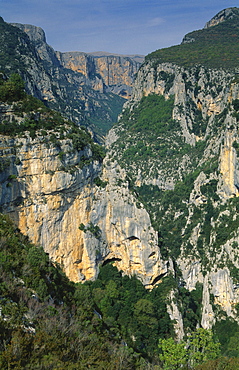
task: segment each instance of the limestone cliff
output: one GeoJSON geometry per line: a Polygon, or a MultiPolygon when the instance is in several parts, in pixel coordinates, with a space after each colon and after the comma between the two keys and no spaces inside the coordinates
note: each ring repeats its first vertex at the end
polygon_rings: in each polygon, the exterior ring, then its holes
{"type": "MultiPolygon", "coordinates": [[[[125,172],[115,163],[105,163],[102,180],[98,180],[102,170],[102,164],[92,158],[91,148],[87,147],[80,151],[75,150],[71,139],[58,139],[57,147],[50,137],[42,136],[40,132],[34,140],[28,135],[13,139],[6,136],[1,136],[1,206],[3,211],[11,214],[21,231],[29,237],[31,241],[38,245],[42,245],[52,259],[62,265],[69,278],[74,281],[82,281],[96,278],[100,264],[113,261],[125,273],[129,275],[137,275],[147,287],[153,286],[167,271],[167,262],[163,262],[158,247],[158,240],[157,233],[153,230],[148,214],[142,206],[137,204],[135,198],[129,190],[125,172]]],[[[9,113],[9,119],[13,117],[11,106],[5,106],[4,118],[9,113]]]]}
{"type": "MultiPolygon", "coordinates": [[[[126,99],[130,98],[134,78],[141,64],[133,59],[124,55],[120,56],[116,55],[98,56],[81,52],[67,52],[63,53],[57,52],[57,56],[61,64],[66,68],[82,74],[87,78],[87,83],[95,90],[101,92],[112,92],[126,99]]],[[[141,59],[143,62],[143,57],[141,59]]]]}
{"type": "MultiPolygon", "coordinates": [[[[197,290],[197,284],[203,284],[202,296],[201,325],[206,328],[211,327],[219,317],[231,316],[237,319],[236,305],[239,301],[238,290],[238,259],[237,261],[239,227],[237,214],[238,194],[238,114],[239,88],[236,70],[211,68],[201,65],[189,67],[169,62],[160,62],[160,53],[158,59],[153,55],[140,67],[132,92],[132,99],[125,104],[118,125],[111,130],[107,142],[112,159],[117,159],[131,180],[131,186],[148,211],[154,226],[161,238],[161,246],[168,250],[180,272],[183,286],[191,292],[197,290]],[[144,114],[147,110],[152,131],[147,128],[144,114]],[[166,119],[161,111],[171,110],[166,119]],[[171,116],[175,122],[169,124],[171,116]]],[[[176,319],[178,336],[182,335],[181,319],[176,308],[172,304],[169,308],[170,315],[176,319]]],[[[222,13],[230,20],[231,11],[222,13]]]]}
{"type": "Polygon", "coordinates": [[[44,31],[39,27],[31,25],[13,23],[12,25],[19,28],[26,33],[34,44],[36,48],[37,53],[44,64],[48,63],[51,68],[58,67],[60,70],[62,67],[78,73],[83,77],[81,82],[89,86],[100,93],[107,92],[112,92],[123,97],[129,99],[135,75],[137,72],[144,59],[144,56],[135,56],[113,55],[109,53],[95,53],[73,52],[63,52],[55,51],[52,47],[47,44],[44,31]]]}

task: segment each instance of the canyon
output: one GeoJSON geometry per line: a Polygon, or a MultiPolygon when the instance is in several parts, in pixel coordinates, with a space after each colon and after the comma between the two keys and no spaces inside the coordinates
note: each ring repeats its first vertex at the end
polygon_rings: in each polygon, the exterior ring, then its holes
{"type": "MultiPolygon", "coordinates": [[[[100,266],[112,263],[126,275],[137,276],[146,288],[152,289],[159,284],[165,276],[173,276],[178,285],[184,287],[189,293],[202,287],[200,325],[207,329],[212,327],[217,320],[230,317],[238,322],[239,285],[238,276],[239,263],[238,258],[239,229],[238,204],[239,174],[238,153],[239,138],[238,133],[239,88],[238,70],[221,68],[198,64],[188,66],[166,61],[155,54],[147,56],[144,62],[141,56],[92,55],[81,52],[57,53],[47,44],[43,30],[35,26],[12,24],[27,35],[35,49],[35,58],[25,80],[27,92],[47,102],[49,107],[58,108],[65,117],[89,129],[93,137],[105,144],[106,154],[103,160],[95,159],[89,145],[80,150],[74,148],[71,140],[57,135],[57,145],[44,135],[40,133],[34,138],[27,132],[16,137],[1,135],[0,205],[3,212],[9,214],[23,234],[27,235],[32,242],[43,247],[53,261],[59,263],[72,281],[83,282],[97,278],[100,266]],[[107,121],[108,132],[99,128],[102,121],[107,121]],[[111,128],[112,122],[120,112],[118,122],[111,128]],[[112,107],[117,100],[119,104],[113,113],[112,107]],[[90,124],[85,123],[86,117],[90,120],[90,124]]],[[[168,311],[172,320],[176,320],[175,331],[179,339],[183,338],[182,302],[177,297],[177,287],[171,290],[168,311]]],[[[204,31],[232,22],[238,23],[238,12],[233,8],[228,12],[222,12],[209,22],[204,31]]],[[[13,105],[2,103],[0,107],[0,121],[7,123],[26,119],[17,115],[13,105]]],[[[185,37],[182,45],[190,45],[197,41],[197,35],[185,37]]]]}

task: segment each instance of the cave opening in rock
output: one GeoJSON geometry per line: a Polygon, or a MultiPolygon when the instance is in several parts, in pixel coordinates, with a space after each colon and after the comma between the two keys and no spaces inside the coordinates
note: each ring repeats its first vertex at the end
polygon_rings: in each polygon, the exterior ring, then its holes
{"type": "Polygon", "coordinates": [[[108,264],[114,262],[123,260],[120,258],[115,258],[117,257],[113,258],[107,259],[103,262],[102,266],[104,266],[108,264]]]}
{"type": "Polygon", "coordinates": [[[165,273],[163,273],[159,275],[152,281],[152,285],[154,285],[162,279],[167,273],[166,271],[165,273]]]}

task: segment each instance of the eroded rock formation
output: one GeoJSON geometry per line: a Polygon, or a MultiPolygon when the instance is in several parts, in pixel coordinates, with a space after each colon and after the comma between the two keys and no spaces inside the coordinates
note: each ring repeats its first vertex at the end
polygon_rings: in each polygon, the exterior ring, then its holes
{"type": "Polygon", "coordinates": [[[83,159],[91,156],[89,148],[79,152],[73,150],[71,140],[62,140],[60,149],[55,147],[50,141],[45,142],[44,136],[33,139],[29,137],[16,139],[1,137],[2,163],[4,170],[1,174],[1,205],[3,209],[14,217],[21,231],[28,236],[32,242],[43,247],[53,260],[61,264],[71,280],[76,281],[95,279],[98,273],[99,264],[115,261],[120,270],[129,275],[137,275],[145,285],[152,286],[167,272],[167,262],[162,261],[158,247],[157,233],[153,230],[148,214],[141,205],[136,205],[136,200],[129,190],[125,173],[115,162],[104,166],[102,185],[106,187],[96,185],[94,181],[100,174],[102,167],[100,163],[95,161],[88,165],[83,164],[83,159]],[[65,152],[64,159],[60,159],[61,152],[65,152]]]}

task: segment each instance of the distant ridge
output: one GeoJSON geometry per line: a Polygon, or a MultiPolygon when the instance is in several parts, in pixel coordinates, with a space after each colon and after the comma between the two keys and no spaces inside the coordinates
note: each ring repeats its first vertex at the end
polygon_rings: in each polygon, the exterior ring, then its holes
{"type": "Polygon", "coordinates": [[[128,57],[140,63],[143,63],[145,56],[143,55],[137,54],[129,55],[121,54],[111,53],[103,51],[97,51],[95,52],[86,52],[85,54],[91,55],[97,57],[113,56],[122,57],[128,57]]]}
{"type": "Polygon", "coordinates": [[[239,8],[227,8],[220,12],[209,21],[206,24],[204,28],[196,31],[193,31],[185,35],[180,45],[173,46],[168,48],[160,49],[146,56],[146,60],[153,59],[155,63],[171,62],[172,63],[187,67],[191,67],[197,65],[203,65],[210,68],[222,68],[228,70],[233,70],[238,69],[239,41],[239,8]]]}

